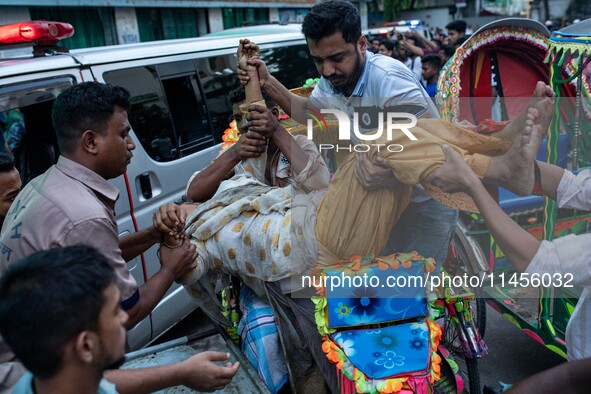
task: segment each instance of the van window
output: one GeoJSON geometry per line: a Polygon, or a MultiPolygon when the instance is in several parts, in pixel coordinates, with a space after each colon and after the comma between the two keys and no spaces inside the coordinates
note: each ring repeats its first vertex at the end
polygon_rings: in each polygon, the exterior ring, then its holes
{"type": "Polygon", "coordinates": [[[261,59],[264,60],[270,73],[289,89],[300,87],[305,83],[308,78],[318,78],[319,75],[314,64],[309,55],[308,49],[306,43],[297,45],[261,50],[261,59]]]}
{"type": "Polygon", "coordinates": [[[191,60],[112,71],[104,74],[105,82],[124,87],[130,91],[132,103],[129,118],[134,132],[151,158],[160,162],[170,161],[210,147],[221,141],[221,136],[228,124],[228,119],[231,114],[231,108],[226,93],[240,85],[234,70],[229,67],[236,62],[225,59],[229,55],[203,59],[191,60]]]}
{"type": "Polygon", "coordinates": [[[23,83],[0,86],[0,111],[5,121],[0,123],[0,132],[4,133],[6,144],[14,157],[16,166],[20,173],[23,182],[23,186],[35,177],[43,173],[52,165],[56,163],[60,153],[57,141],[57,137],[51,121],[51,109],[56,97],[63,91],[74,85],[75,80],[71,75],[42,80],[35,80],[23,83]]]}

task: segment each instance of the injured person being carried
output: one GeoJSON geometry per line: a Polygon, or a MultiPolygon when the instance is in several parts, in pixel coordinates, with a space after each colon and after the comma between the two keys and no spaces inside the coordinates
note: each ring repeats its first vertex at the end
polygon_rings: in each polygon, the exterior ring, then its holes
{"type": "MultiPolygon", "coordinates": [[[[445,163],[446,157],[440,146],[448,144],[457,151],[483,182],[502,186],[519,194],[530,194],[534,181],[534,160],[545,124],[548,120],[543,115],[550,101],[542,100],[529,106],[522,117],[499,132],[503,138],[481,135],[439,119],[419,119],[415,127],[408,129],[416,139],[411,141],[404,133],[393,133],[389,139],[386,135],[372,141],[373,146],[402,145],[404,150],[374,149],[362,154],[373,162],[378,158],[389,166],[398,183],[389,188],[367,191],[356,178],[356,165],[360,154],[351,154],[346,157],[330,181],[328,169],[314,142],[303,135],[291,135],[278,121],[272,109],[267,108],[262,98],[256,69],[245,61],[252,55],[238,49],[242,69],[249,70],[249,81],[245,88],[247,106],[240,107],[241,99],[233,99],[240,138],[208,167],[195,175],[189,182],[187,196],[202,203],[170,208],[157,214],[156,224],[171,231],[165,244],[174,245],[186,238],[197,246],[199,257],[194,271],[184,279],[184,284],[195,283],[206,271],[218,271],[239,276],[250,285],[256,280],[274,282],[306,273],[316,264],[327,266],[355,255],[379,255],[387,242],[390,231],[408,204],[414,184],[422,183],[430,194],[445,205],[469,211],[478,211],[467,195],[445,194],[428,183],[430,173],[445,163]]],[[[337,126],[336,122],[328,122],[329,130],[337,126]]]]}

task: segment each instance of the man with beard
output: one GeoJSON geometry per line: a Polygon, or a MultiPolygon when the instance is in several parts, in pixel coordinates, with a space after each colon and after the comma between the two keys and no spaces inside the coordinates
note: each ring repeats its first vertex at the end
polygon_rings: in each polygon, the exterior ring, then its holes
{"type": "MultiPolygon", "coordinates": [[[[260,86],[271,98],[293,118],[303,124],[307,124],[307,114],[322,109],[337,109],[345,113],[353,120],[356,111],[360,132],[374,132],[379,125],[379,113],[398,112],[410,113],[418,117],[438,118],[437,109],[411,70],[399,61],[392,58],[371,53],[366,39],[361,33],[361,21],[359,12],[351,2],[339,0],[329,0],[315,5],[304,19],[302,30],[306,38],[310,54],[321,77],[309,99],[293,94],[269,73],[263,61],[256,59],[250,60],[249,64],[257,67],[260,86]]],[[[391,233],[383,254],[415,251],[424,256],[433,257],[440,267],[443,263],[458,215],[457,210],[447,208],[429,197],[421,186],[417,185],[413,190],[410,204],[405,210],[391,233]]],[[[314,307],[310,299],[286,295],[290,286],[279,286],[275,283],[268,285],[270,296],[288,307],[295,315],[304,338],[331,391],[339,391],[334,369],[327,361],[321,349],[322,344],[313,317],[314,307]]],[[[356,153],[358,157],[355,174],[366,191],[391,189],[398,183],[386,161],[378,157],[372,163],[367,153],[356,153]]],[[[258,52],[258,46],[246,39],[241,41],[242,49],[258,52]]],[[[243,85],[249,81],[246,70],[241,70],[240,75],[243,85]]],[[[352,132],[352,141],[344,142],[355,144],[359,142],[352,132]]],[[[246,120],[251,121],[252,117],[248,115],[246,120]]]]}
{"type": "Polygon", "coordinates": [[[18,170],[15,168],[15,164],[13,158],[9,154],[1,152],[0,155],[0,227],[1,229],[8,211],[13,202],[20,191],[22,184],[18,170]]]}
{"type": "MultiPolygon", "coordinates": [[[[297,121],[306,125],[308,112],[319,112],[318,109],[338,109],[346,113],[353,120],[356,111],[360,131],[373,133],[379,124],[379,113],[398,112],[410,113],[418,117],[439,118],[437,109],[411,70],[397,60],[384,56],[375,55],[369,51],[367,41],[361,33],[361,24],[359,12],[351,2],[339,0],[329,0],[315,5],[305,17],[302,27],[310,53],[322,78],[308,99],[293,94],[269,73],[264,63],[259,59],[250,60],[249,64],[257,67],[261,88],[282,108],[297,121]]],[[[420,255],[433,257],[439,266],[443,263],[457,218],[457,211],[445,207],[429,197],[421,186],[417,184],[414,188],[410,204],[393,230],[384,253],[417,251],[420,255]]],[[[366,153],[356,153],[358,157],[356,176],[366,190],[377,190],[390,188],[397,182],[386,162],[379,157],[372,163],[366,153]]],[[[258,47],[248,40],[242,40],[241,45],[247,50],[258,51],[258,47]]],[[[245,70],[241,70],[242,83],[246,84],[249,79],[245,70]]],[[[352,143],[360,142],[352,132],[352,143]]]]}
{"type": "Polygon", "coordinates": [[[120,366],[124,360],[127,313],[120,307],[121,293],[117,285],[115,272],[105,257],[94,249],[86,246],[72,246],[35,253],[12,265],[0,279],[0,331],[17,356],[29,371],[19,381],[12,392],[17,394],[42,393],[102,393],[116,393],[115,386],[101,377],[105,369],[120,366]]]}

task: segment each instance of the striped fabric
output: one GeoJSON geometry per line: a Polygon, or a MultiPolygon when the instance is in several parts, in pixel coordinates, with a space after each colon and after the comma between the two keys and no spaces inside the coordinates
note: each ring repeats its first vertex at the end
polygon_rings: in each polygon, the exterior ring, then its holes
{"type": "Polygon", "coordinates": [[[243,315],[238,327],[238,331],[242,339],[242,351],[265,384],[273,394],[277,393],[288,380],[287,368],[280,344],[277,328],[272,310],[269,304],[256,295],[249,287],[243,285],[240,295],[240,305],[243,315]]]}

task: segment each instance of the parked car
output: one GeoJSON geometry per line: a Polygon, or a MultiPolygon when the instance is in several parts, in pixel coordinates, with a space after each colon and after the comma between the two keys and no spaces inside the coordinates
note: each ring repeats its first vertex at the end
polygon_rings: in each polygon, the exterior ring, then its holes
{"type": "MultiPolygon", "coordinates": [[[[390,32],[395,31],[402,34],[413,31],[417,31],[427,38],[431,38],[429,36],[428,29],[425,25],[422,20],[414,20],[406,21],[402,20],[397,22],[388,22],[384,24],[384,26],[375,28],[367,29],[363,30],[363,34],[367,36],[373,37],[377,36],[381,38],[386,38],[389,31],[390,32]]],[[[392,39],[396,39],[395,34],[392,39]]]]}

